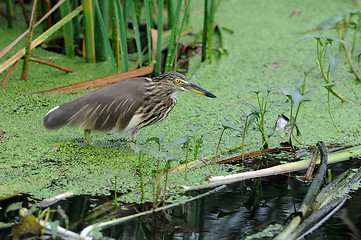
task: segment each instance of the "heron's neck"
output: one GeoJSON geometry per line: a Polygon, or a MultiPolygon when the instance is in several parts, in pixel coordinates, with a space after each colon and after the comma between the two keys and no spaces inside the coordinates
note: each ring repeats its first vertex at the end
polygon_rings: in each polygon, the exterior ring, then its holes
{"type": "Polygon", "coordinates": [[[170,97],[172,100],[177,100],[177,95],[179,91],[176,91],[174,92],[170,95],[170,97]]]}

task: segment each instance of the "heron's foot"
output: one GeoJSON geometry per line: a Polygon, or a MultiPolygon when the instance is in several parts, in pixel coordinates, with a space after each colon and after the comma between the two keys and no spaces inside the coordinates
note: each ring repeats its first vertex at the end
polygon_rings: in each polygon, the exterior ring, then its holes
{"type": "Polygon", "coordinates": [[[92,140],[90,136],[91,130],[87,129],[84,130],[84,135],[86,142],[87,140],[88,145],[93,146],[94,146],[94,142],[92,140]]]}
{"type": "Polygon", "coordinates": [[[130,149],[133,151],[135,151],[136,142],[137,141],[133,140],[128,141],[130,142],[130,149]]]}

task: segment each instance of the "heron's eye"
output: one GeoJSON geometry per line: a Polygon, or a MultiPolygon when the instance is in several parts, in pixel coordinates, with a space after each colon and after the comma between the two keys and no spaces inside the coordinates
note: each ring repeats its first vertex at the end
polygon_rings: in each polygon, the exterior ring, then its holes
{"type": "Polygon", "coordinates": [[[180,83],[180,79],[175,79],[175,83],[178,84],[180,83]]]}

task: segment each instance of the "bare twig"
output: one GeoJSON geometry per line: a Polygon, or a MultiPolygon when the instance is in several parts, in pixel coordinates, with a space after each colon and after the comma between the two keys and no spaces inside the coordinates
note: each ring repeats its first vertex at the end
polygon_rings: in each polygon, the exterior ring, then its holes
{"type": "Polygon", "coordinates": [[[17,61],[13,64],[12,64],[7,73],[1,85],[1,89],[4,89],[12,73],[15,68],[15,67],[19,61],[17,61]]]}
{"type": "Polygon", "coordinates": [[[31,48],[31,46],[33,35],[33,31],[35,27],[36,12],[37,6],[37,0],[34,0],[33,5],[31,16],[30,24],[29,27],[29,31],[25,49],[25,53],[24,58],[22,73],[20,79],[22,80],[26,80],[27,78],[28,69],[29,65],[29,60],[31,48]]]}
{"type": "MultiPolygon", "coordinates": [[[[352,60],[351,55],[349,50],[348,52],[348,49],[345,42],[344,42],[343,41],[342,45],[344,49],[345,50],[349,65],[350,65],[351,70],[355,76],[358,81],[361,81],[361,77],[358,72],[353,63],[352,60]]],[[[346,33],[345,34],[346,29],[345,25],[342,32],[342,40],[344,40],[345,41],[346,33]]]]}
{"type": "Polygon", "coordinates": [[[59,69],[68,73],[72,73],[76,71],[71,69],[70,69],[50,62],[38,59],[31,57],[29,57],[29,60],[35,62],[50,66],[55,68],[59,69]]]}

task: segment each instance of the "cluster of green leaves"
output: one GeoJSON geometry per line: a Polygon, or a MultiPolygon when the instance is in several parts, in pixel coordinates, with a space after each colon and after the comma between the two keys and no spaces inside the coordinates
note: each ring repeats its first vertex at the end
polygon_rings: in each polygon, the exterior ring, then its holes
{"type": "Polygon", "coordinates": [[[323,85],[327,90],[331,94],[338,98],[343,102],[347,102],[348,101],[333,89],[338,84],[348,85],[342,82],[336,83],[330,80],[338,66],[341,56],[340,52],[333,54],[329,54],[329,62],[326,58],[328,48],[334,41],[340,45],[339,49],[345,53],[350,68],[350,72],[354,74],[356,79],[360,82],[361,77],[355,66],[353,58],[356,56],[360,56],[361,52],[361,43],[357,43],[357,35],[359,35],[361,30],[361,10],[347,10],[347,14],[343,16],[335,15],[321,22],[316,28],[316,29],[320,31],[313,34],[307,34],[301,37],[301,39],[308,38],[315,38],[317,45],[317,55],[316,62],[322,77],[326,83],[323,85]],[[334,31],[337,37],[333,36],[327,35],[328,31],[334,31]],[[347,36],[349,32],[353,32],[352,36],[347,36]]]}

